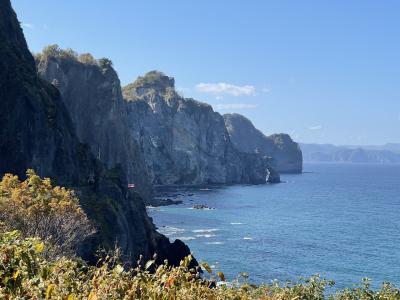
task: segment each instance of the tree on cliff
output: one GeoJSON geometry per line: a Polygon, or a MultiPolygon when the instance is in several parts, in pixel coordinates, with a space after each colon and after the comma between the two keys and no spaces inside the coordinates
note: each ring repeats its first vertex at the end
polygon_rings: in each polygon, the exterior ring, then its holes
{"type": "Polygon", "coordinates": [[[48,258],[54,258],[61,255],[65,255],[69,256],[75,254],[78,245],[84,240],[95,232],[94,228],[81,208],[77,198],[72,191],[57,186],[53,187],[49,178],[42,179],[32,170],[27,170],[27,180],[21,182],[18,177],[10,174],[6,174],[0,183],[0,220],[1,224],[0,229],[1,232],[16,230],[20,231],[22,237],[39,237],[48,244],[47,252],[48,258]]]}

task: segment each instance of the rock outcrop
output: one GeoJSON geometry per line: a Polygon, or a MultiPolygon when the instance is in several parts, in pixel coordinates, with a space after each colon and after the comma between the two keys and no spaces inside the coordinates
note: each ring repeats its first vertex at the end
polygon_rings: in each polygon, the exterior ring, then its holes
{"type": "Polygon", "coordinates": [[[293,141],[289,135],[285,134],[274,134],[266,137],[262,132],[255,128],[251,121],[239,114],[225,114],[224,116],[225,124],[230,136],[231,140],[237,149],[247,153],[257,153],[271,158],[270,164],[274,169],[280,173],[302,173],[302,153],[298,144],[293,141]]]}
{"type": "Polygon", "coordinates": [[[71,117],[80,141],[89,145],[93,154],[109,168],[120,166],[124,172],[129,183],[135,184],[135,188],[143,198],[147,200],[151,198],[152,188],[140,148],[132,137],[128,127],[126,107],[122,95],[120,81],[110,61],[106,59],[95,60],[90,54],[83,54],[79,56],[71,50],[62,50],[55,45],[47,47],[41,54],[36,56],[38,72],[41,77],[56,86],[60,92],[64,103],[71,117]]]}
{"type": "Polygon", "coordinates": [[[183,98],[175,90],[174,79],[156,71],[152,71],[123,88],[123,95],[126,101],[129,125],[135,139],[142,147],[152,182],[157,185],[188,184],[207,184],[220,183],[225,184],[242,183],[265,184],[266,172],[263,161],[257,154],[243,153],[238,151],[231,142],[222,117],[219,113],[213,111],[210,105],[190,99],[183,98]]]}
{"type": "Polygon", "coordinates": [[[83,246],[80,253],[89,258],[98,245],[113,247],[116,240],[126,255],[133,259],[142,253],[147,259],[156,251],[160,261],[166,258],[172,263],[176,263],[190,251],[181,241],[169,242],[167,238],[156,232],[155,228],[147,214],[142,200],[136,193],[127,191],[127,183],[121,168],[117,167],[111,170],[106,170],[85,145],[80,143],[67,110],[57,89],[37,76],[34,59],[28,49],[19,23],[9,0],[0,0],[0,175],[10,172],[23,177],[26,169],[33,168],[41,175],[53,178],[56,183],[75,189],[87,214],[94,221],[98,231],[96,238],[83,246]]]}

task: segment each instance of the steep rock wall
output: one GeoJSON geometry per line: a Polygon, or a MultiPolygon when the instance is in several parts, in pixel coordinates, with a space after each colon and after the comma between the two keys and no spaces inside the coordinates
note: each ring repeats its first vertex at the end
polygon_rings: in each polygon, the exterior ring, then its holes
{"type": "Polygon", "coordinates": [[[133,83],[123,88],[123,93],[127,105],[129,125],[135,139],[142,147],[146,163],[153,183],[163,185],[179,184],[246,183],[265,183],[266,173],[263,161],[258,155],[239,152],[232,144],[221,115],[214,111],[210,105],[190,99],[183,98],[175,91],[174,79],[156,71],[152,71],[139,78],[133,83]]]}

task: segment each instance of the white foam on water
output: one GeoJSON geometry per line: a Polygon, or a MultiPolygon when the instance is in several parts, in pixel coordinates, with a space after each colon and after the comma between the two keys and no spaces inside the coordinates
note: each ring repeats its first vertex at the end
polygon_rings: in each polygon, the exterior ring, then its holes
{"type": "Polygon", "coordinates": [[[214,234],[197,234],[196,237],[203,237],[208,238],[217,236],[214,234]]]}
{"type": "Polygon", "coordinates": [[[241,225],[244,223],[238,222],[232,222],[229,224],[234,225],[241,225]]]}
{"type": "Polygon", "coordinates": [[[253,238],[249,237],[243,237],[244,240],[253,240],[253,238]]]}
{"type": "Polygon", "coordinates": [[[185,229],[174,227],[168,226],[164,226],[159,228],[158,227],[158,232],[159,232],[167,236],[184,233],[185,229]]]}
{"type": "Polygon", "coordinates": [[[213,245],[220,245],[225,243],[221,242],[217,241],[218,242],[207,242],[204,244],[213,245]]]}
{"type": "Polygon", "coordinates": [[[192,232],[197,233],[208,233],[217,231],[220,229],[215,229],[215,228],[213,229],[200,229],[192,230],[192,232]]]}
{"type": "Polygon", "coordinates": [[[184,241],[193,240],[197,238],[190,236],[187,237],[183,236],[181,237],[175,237],[175,239],[178,239],[184,241]]]}

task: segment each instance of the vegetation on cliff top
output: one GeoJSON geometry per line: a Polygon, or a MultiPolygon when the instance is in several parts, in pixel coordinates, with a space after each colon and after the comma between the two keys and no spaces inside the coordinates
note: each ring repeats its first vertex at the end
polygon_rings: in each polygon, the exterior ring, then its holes
{"type": "Polygon", "coordinates": [[[85,53],[79,54],[71,48],[65,49],[60,48],[57,44],[53,44],[48,46],[43,49],[41,53],[36,53],[34,58],[38,61],[43,61],[49,57],[53,57],[73,61],[77,61],[84,64],[97,66],[101,68],[111,68],[113,64],[111,60],[107,58],[96,59],[89,53],[85,53]]]}
{"type": "Polygon", "coordinates": [[[173,77],[170,77],[159,71],[154,70],[149,72],[148,72],[143,76],[139,76],[133,83],[129,84],[123,88],[123,95],[125,100],[131,101],[138,100],[143,92],[146,93],[148,92],[153,93],[160,92],[167,99],[169,99],[178,96],[177,92],[175,90],[175,81],[173,77]]]}
{"type": "Polygon", "coordinates": [[[74,192],[58,186],[53,187],[49,178],[42,179],[32,170],[28,170],[26,180],[20,181],[17,176],[6,174],[0,183],[0,230],[3,232],[14,230],[18,230],[23,238],[33,237],[38,237],[47,243],[46,252],[46,258],[50,259],[54,259],[59,256],[70,256],[74,255],[79,244],[84,240],[95,232],[94,228],[79,204],[78,198],[75,196],[74,192]]]}

